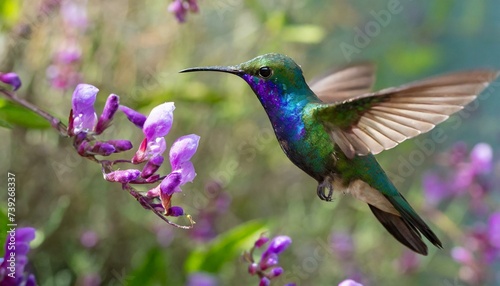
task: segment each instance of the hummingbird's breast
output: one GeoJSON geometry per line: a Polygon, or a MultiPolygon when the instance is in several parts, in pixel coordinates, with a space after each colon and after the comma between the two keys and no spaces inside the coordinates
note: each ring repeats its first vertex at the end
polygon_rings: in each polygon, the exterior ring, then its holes
{"type": "Polygon", "coordinates": [[[319,181],[332,172],[335,166],[334,145],[328,134],[325,130],[322,124],[317,123],[312,116],[312,104],[308,104],[302,110],[294,112],[288,112],[278,118],[270,118],[277,138],[283,151],[294,164],[308,174],[319,181]]]}

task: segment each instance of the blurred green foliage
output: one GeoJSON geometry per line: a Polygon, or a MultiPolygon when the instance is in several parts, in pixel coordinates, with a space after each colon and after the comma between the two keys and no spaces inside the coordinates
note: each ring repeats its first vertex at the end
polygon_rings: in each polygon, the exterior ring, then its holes
{"type": "MultiPolygon", "coordinates": [[[[496,147],[499,143],[498,112],[500,102],[498,88],[463,119],[457,128],[448,123],[443,124],[447,139],[397,186],[444,242],[444,250],[430,249],[430,256],[420,258],[421,266],[414,272],[406,275],[398,270],[398,259],[404,250],[377,222],[365,205],[350,198],[337,195],[333,203],[322,202],[315,195],[316,182],[292,165],[280,150],[264,111],[249,88],[237,78],[219,74],[177,74],[180,69],[195,66],[236,64],[267,52],[278,52],[291,56],[301,65],[308,80],[348,61],[372,60],[378,66],[376,88],[392,86],[450,71],[482,67],[500,69],[500,2],[492,0],[423,2],[400,0],[401,13],[391,14],[387,26],[379,23],[380,31],[348,58],[343,52],[341,43],[354,46],[358,30],[364,31],[370,22],[378,22],[373,15],[387,9],[389,0],[363,1],[318,1],[210,0],[200,1],[200,14],[189,15],[187,23],[180,25],[166,9],[170,2],[163,0],[147,1],[87,0],[88,28],[76,39],[82,51],[82,61],[76,68],[82,75],[83,81],[99,87],[97,111],[111,92],[120,95],[121,102],[146,114],[157,104],[167,101],[176,102],[174,125],[166,141],[194,132],[201,136],[200,146],[193,160],[198,175],[193,183],[185,186],[183,195],[175,197],[175,203],[184,207],[195,219],[216,197],[206,186],[215,180],[231,198],[229,209],[216,217],[211,227],[217,236],[211,241],[198,241],[192,231],[173,229],[144,209],[117,185],[105,182],[97,165],[76,155],[68,139],[61,138],[36,116],[4,100],[0,101],[0,127],[2,141],[0,169],[4,178],[7,170],[17,175],[16,219],[19,225],[33,226],[38,230],[33,249],[30,253],[31,268],[41,285],[98,285],[85,282],[92,278],[104,285],[184,285],[190,272],[201,271],[215,272],[222,285],[257,285],[257,279],[247,274],[247,265],[238,258],[242,248],[265,227],[271,235],[284,234],[294,239],[292,245],[281,258],[280,263],[299,285],[335,285],[347,277],[341,257],[324,249],[334,231],[352,233],[356,249],[354,261],[363,277],[373,285],[453,285],[460,267],[450,257],[450,248],[460,243],[453,230],[463,231],[467,217],[465,200],[453,201],[438,217],[425,211],[420,175],[434,163],[434,157],[460,139],[472,145],[482,140],[496,147]],[[86,248],[80,239],[89,230],[99,238],[94,246],[86,248]],[[316,257],[312,254],[319,247],[326,255],[316,257]]],[[[23,85],[18,94],[60,118],[67,118],[71,104],[72,89],[61,91],[50,86],[45,70],[64,41],[65,31],[59,9],[39,11],[46,1],[18,1],[0,0],[0,71],[15,71],[22,77],[23,85]]],[[[414,139],[376,157],[388,172],[398,175],[399,161],[417,147],[414,139]]],[[[105,137],[130,139],[138,146],[142,131],[132,127],[123,116],[116,116],[112,129],[105,137]]],[[[498,193],[492,203],[499,202],[498,193]]]]}

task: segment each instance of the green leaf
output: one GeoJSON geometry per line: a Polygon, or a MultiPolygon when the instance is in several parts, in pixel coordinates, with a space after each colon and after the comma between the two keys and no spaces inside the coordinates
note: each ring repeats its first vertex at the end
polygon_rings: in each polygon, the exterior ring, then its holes
{"type": "Polygon", "coordinates": [[[30,110],[20,106],[13,104],[9,102],[4,102],[4,104],[0,104],[0,120],[8,123],[9,124],[16,125],[28,128],[37,129],[45,129],[50,127],[50,124],[41,117],[30,110]]]}
{"type": "Polygon", "coordinates": [[[13,24],[18,20],[20,13],[20,8],[19,1],[17,0],[0,0],[0,24],[8,24],[9,26],[13,24]]]}
{"type": "Polygon", "coordinates": [[[3,127],[11,129],[12,127],[12,125],[6,121],[2,119],[0,119],[0,127],[3,127]]]}
{"type": "Polygon", "coordinates": [[[251,248],[254,242],[260,234],[266,231],[266,225],[260,221],[249,221],[230,230],[220,235],[211,243],[207,247],[198,249],[192,252],[186,261],[185,268],[187,273],[202,271],[212,273],[218,273],[225,263],[235,260],[243,251],[251,248]]]}
{"type": "Polygon", "coordinates": [[[164,285],[165,281],[168,281],[167,273],[168,265],[166,264],[162,249],[156,247],[152,247],[147,253],[145,257],[142,261],[144,262],[140,267],[136,269],[132,272],[124,277],[121,277],[123,285],[133,286],[135,285],[139,286],[146,285],[164,285]]]}

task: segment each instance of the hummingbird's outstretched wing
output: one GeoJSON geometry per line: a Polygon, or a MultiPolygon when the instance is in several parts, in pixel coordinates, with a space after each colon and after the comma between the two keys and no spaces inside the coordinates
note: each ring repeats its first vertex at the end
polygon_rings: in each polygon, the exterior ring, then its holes
{"type": "Polygon", "coordinates": [[[315,115],[330,133],[332,138],[349,159],[356,155],[377,154],[384,150],[391,149],[405,140],[426,132],[432,129],[437,124],[445,120],[452,114],[460,110],[469,103],[499,75],[499,71],[483,70],[460,72],[436,77],[395,88],[390,88],[318,107],[315,115]]]}
{"type": "Polygon", "coordinates": [[[311,89],[323,102],[331,103],[342,101],[365,94],[370,93],[375,80],[375,66],[371,63],[360,63],[343,67],[342,67],[323,77],[317,80],[313,80],[309,85],[311,89]]]}

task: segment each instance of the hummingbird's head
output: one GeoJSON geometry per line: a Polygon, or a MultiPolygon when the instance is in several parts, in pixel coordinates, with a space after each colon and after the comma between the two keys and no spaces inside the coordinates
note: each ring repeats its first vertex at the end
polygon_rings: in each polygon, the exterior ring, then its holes
{"type": "Polygon", "coordinates": [[[235,66],[221,66],[201,67],[191,68],[180,71],[181,72],[208,71],[214,71],[230,73],[237,75],[246,81],[257,95],[265,107],[267,102],[281,102],[290,100],[288,97],[290,93],[296,93],[300,94],[301,90],[308,88],[303,76],[301,68],[289,57],[281,54],[273,53],[259,56],[251,60],[235,66]]]}

